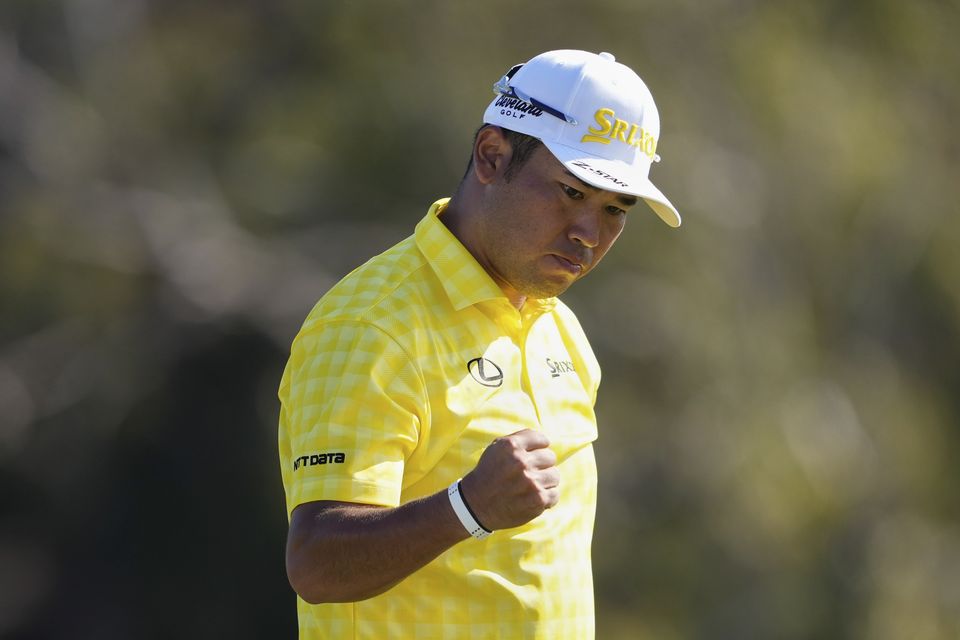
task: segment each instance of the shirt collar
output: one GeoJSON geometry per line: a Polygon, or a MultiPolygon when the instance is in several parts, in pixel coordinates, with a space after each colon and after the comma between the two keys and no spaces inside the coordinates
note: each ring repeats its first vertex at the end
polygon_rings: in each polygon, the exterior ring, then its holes
{"type": "MultiPolygon", "coordinates": [[[[453,307],[458,311],[484,301],[505,298],[504,293],[483,268],[439,218],[450,199],[445,197],[433,203],[426,215],[417,225],[414,233],[416,244],[438,277],[453,307]]],[[[556,305],[556,297],[540,300],[528,299],[524,305],[524,312],[534,311],[543,312],[556,305]]]]}

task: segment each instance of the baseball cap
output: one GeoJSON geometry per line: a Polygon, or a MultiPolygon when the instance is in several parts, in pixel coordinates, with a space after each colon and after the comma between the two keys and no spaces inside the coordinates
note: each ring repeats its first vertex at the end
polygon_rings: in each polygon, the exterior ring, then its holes
{"type": "Polygon", "coordinates": [[[679,227],[681,219],[676,209],[665,196],[649,179],[650,166],[661,159],[656,152],[660,131],[659,115],[651,93],[639,76],[628,67],[616,61],[614,55],[605,52],[597,54],[576,50],[556,50],[537,55],[526,63],[514,66],[493,86],[497,96],[486,109],[484,122],[538,138],[568,170],[584,182],[601,189],[641,197],[670,227],[679,227]]]}

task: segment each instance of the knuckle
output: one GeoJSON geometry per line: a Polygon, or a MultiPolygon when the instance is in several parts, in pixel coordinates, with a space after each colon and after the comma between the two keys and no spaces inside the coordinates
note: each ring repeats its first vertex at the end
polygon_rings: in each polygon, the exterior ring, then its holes
{"type": "Polygon", "coordinates": [[[509,453],[510,459],[521,466],[526,468],[528,463],[528,456],[526,451],[520,448],[513,448],[509,453]]]}
{"type": "Polygon", "coordinates": [[[522,443],[518,440],[520,439],[515,435],[511,435],[500,439],[503,444],[502,446],[512,451],[523,451],[522,443]]]}
{"type": "Polygon", "coordinates": [[[549,484],[553,487],[559,487],[561,480],[559,472],[553,472],[548,475],[548,480],[549,484]]]}
{"type": "Polygon", "coordinates": [[[532,491],[538,491],[543,483],[544,478],[542,472],[540,472],[535,469],[529,468],[523,470],[523,474],[526,489],[532,491]]]}
{"type": "Polygon", "coordinates": [[[555,489],[546,491],[545,502],[545,508],[551,508],[555,506],[559,501],[559,492],[555,489]]]}

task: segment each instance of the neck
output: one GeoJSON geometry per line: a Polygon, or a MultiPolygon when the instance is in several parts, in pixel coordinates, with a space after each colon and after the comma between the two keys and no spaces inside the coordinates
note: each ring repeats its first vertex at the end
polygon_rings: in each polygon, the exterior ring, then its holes
{"type": "Polygon", "coordinates": [[[507,283],[501,280],[490,266],[486,258],[479,250],[479,244],[476,240],[476,229],[472,222],[478,216],[483,214],[479,210],[467,206],[459,188],[440,215],[439,219],[461,243],[501,289],[509,301],[518,311],[522,309],[527,297],[514,289],[507,283]]]}

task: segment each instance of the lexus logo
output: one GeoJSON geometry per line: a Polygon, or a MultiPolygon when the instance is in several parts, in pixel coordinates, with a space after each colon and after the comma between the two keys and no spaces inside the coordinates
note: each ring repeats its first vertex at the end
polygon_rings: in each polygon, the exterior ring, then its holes
{"type": "Polygon", "coordinates": [[[474,358],[468,362],[467,367],[470,374],[479,384],[489,387],[500,387],[503,383],[503,373],[499,366],[487,359],[483,358],[474,358]]]}

